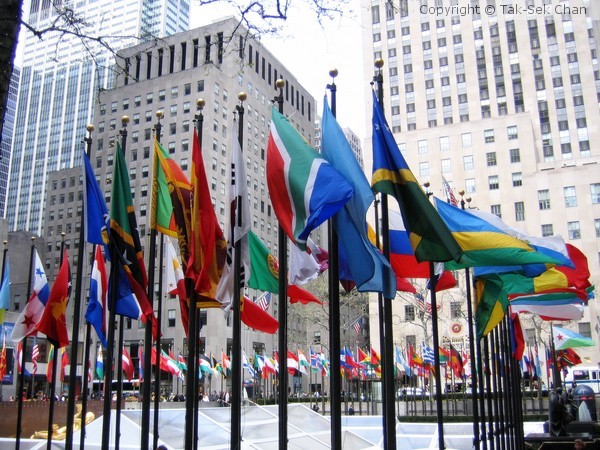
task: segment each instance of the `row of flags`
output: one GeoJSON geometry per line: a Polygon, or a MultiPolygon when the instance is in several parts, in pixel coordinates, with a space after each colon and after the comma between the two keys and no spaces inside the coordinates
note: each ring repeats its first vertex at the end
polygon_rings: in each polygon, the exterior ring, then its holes
{"type": "MultiPolygon", "coordinates": [[[[317,273],[323,271],[322,249],[311,249],[310,232],[331,217],[340,240],[340,280],[349,280],[361,291],[376,291],[392,299],[397,289],[414,290],[404,278],[430,278],[427,262],[436,262],[437,288],[456,284],[450,271],[475,266],[478,338],[488,333],[508,311],[536,313],[548,320],[570,320],[581,316],[581,308],[592,294],[586,257],[577,249],[558,240],[526,236],[502,223],[498,217],[475,210],[466,211],[436,198],[433,206],[406,163],[385,120],[381,107],[373,92],[373,171],[371,183],[367,181],[326,101],[324,102],[321,155],[309,146],[283,115],[273,108],[267,154],[266,173],[271,201],[280,225],[294,244],[292,252],[311,250],[317,273]],[[389,262],[372,242],[365,214],[374,199],[373,192],[388,194],[397,200],[400,212],[390,215],[390,258],[389,262]]],[[[243,200],[247,198],[243,159],[236,136],[232,136],[231,236],[228,242],[220,228],[210,198],[198,136],[194,130],[191,181],[155,139],[151,227],[178,240],[181,263],[167,241],[167,252],[172,262],[170,292],[179,294],[184,327],[190,293],[185,290],[185,278],[192,280],[199,307],[230,307],[233,283],[231,266],[235,242],[241,242],[243,285],[266,292],[278,293],[278,263],[257,236],[251,232],[243,200]]],[[[104,260],[114,258],[117,296],[116,314],[156,323],[147,294],[147,277],[123,151],[117,142],[110,215],[87,156],[83,153],[85,189],[85,241],[98,245],[92,272],[91,298],[86,317],[106,345],[108,277],[104,260]]],[[[39,257],[35,251],[33,293],[11,335],[14,342],[41,331],[60,349],[68,344],[64,312],[70,291],[70,273],[66,251],[51,293],[39,257]]],[[[247,298],[241,298],[241,319],[251,327],[273,334],[279,323],[267,314],[262,299],[259,306],[247,298]]],[[[289,284],[290,301],[321,302],[297,284],[289,284]]]]}

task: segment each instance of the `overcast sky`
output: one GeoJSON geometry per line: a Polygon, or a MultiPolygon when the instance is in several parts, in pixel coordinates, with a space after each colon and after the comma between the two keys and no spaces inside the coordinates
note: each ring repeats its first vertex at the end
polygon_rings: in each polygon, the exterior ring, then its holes
{"type": "MultiPolygon", "coordinates": [[[[303,10],[294,9],[290,11],[282,32],[275,36],[265,36],[262,41],[269,51],[286,66],[317,101],[317,113],[321,116],[323,105],[323,97],[326,91],[326,85],[331,82],[329,70],[335,68],[340,72],[336,79],[337,91],[337,117],[342,127],[350,127],[363,141],[365,134],[364,85],[370,83],[370,79],[363,82],[363,71],[359,0],[351,0],[351,7],[353,11],[333,20],[324,19],[321,27],[313,12],[306,11],[306,3],[296,0],[295,5],[305,5],[303,10]]],[[[216,9],[211,11],[209,6],[196,6],[192,0],[191,28],[201,26],[212,20],[226,16],[222,4],[216,9]]]]}

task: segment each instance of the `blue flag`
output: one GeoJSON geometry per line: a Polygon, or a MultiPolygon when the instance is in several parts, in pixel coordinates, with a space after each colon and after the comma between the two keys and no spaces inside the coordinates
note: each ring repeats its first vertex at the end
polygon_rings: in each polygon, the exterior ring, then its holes
{"type": "Polygon", "coordinates": [[[110,220],[108,211],[104,197],[97,182],[96,178],[85,150],[83,153],[83,165],[84,187],[85,191],[83,196],[84,206],[84,232],[86,242],[94,243],[99,245],[108,243],[108,231],[110,224],[110,220]]]}
{"type": "Polygon", "coordinates": [[[396,278],[389,263],[381,253],[369,240],[366,218],[367,211],[374,199],[374,195],[364,174],[342,130],[332,113],[325,98],[323,111],[321,152],[328,161],[348,182],[354,189],[354,194],[350,199],[333,217],[333,225],[339,237],[340,253],[353,256],[345,259],[347,265],[358,291],[382,292],[385,298],[394,298],[396,293],[396,278]]]}
{"type": "Polygon", "coordinates": [[[86,310],[85,317],[88,322],[92,325],[104,347],[107,347],[106,335],[108,331],[108,310],[107,306],[108,282],[108,278],[105,263],[101,246],[96,246],[95,255],[90,280],[89,302],[86,310]]]}
{"type": "Polygon", "coordinates": [[[4,274],[2,279],[2,283],[0,289],[0,325],[4,322],[5,311],[10,308],[10,270],[7,258],[4,270],[4,274]]]}

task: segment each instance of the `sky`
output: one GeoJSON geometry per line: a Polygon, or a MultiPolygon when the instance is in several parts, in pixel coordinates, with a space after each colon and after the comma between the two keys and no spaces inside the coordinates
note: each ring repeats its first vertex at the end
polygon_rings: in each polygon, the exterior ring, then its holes
{"type": "MultiPolygon", "coordinates": [[[[359,0],[350,0],[348,11],[341,18],[337,17],[331,20],[326,18],[319,24],[314,13],[308,10],[305,0],[295,0],[280,33],[263,37],[261,41],[272,54],[289,70],[317,101],[317,113],[321,116],[326,87],[332,80],[328,72],[334,68],[339,71],[335,81],[337,87],[336,106],[337,120],[343,128],[348,127],[362,140],[366,137],[365,124],[364,88],[371,80],[363,80],[363,70],[359,0]]],[[[215,19],[225,17],[222,4],[215,10],[211,10],[209,5],[199,6],[192,0],[191,28],[199,27],[215,19]]]]}

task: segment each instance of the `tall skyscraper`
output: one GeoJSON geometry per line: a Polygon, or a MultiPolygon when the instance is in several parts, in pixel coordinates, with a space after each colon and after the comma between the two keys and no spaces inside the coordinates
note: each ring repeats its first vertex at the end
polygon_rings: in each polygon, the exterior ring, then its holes
{"type": "MultiPolygon", "coordinates": [[[[461,189],[473,200],[469,206],[492,212],[509,224],[537,236],[560,235],[587,254],[593,281],[599,278],[600,234],[600,124],[600,80],[591,1],[524,0],[510,3],[491,0],[416,1],[400,0],[399,4],[385,1],[362,1],[363,8],[371,13],[363,15],[364,71],[369,77],[376,71],[372,63],[378,58],[384,59],[384,104],[386,116],[401,150],[418,180],[430,183],[432,194],[445,199],[442,182],[444,177],[452,186],[456,196],[461,189]]],[[[575,326],[583,334],[598,338],[595,302],[591,301],[583,320],[575,326]]],[[[598,351],[590,353],[597,362],[598,351]]]]}
{"type": "MultiPolygon", "coordinates": [[[[185,0],[146,0],[141,2],[85,0],[77,4],[75,12],[85,17],[89,24],[80,26],[81,34],[101,40],[86,40],[74,35],[47,32],[40,38],[24,31],[23,59],[12,148],[6,215],[10,230],[25,230],[42,235],[47,176],[50,172],[79,165],[80,157],[78,151],[82,145],[86,124],[92,122],[98,90],[111,87],[113,57],[104,44],[115,50],[138,42],[187,30],[189,17],[189,3],[185,0]]],[[[60,2],[32,0],[26,19],[31,26],[41,29],[48,27],[59,15],[60,2]]]]}

